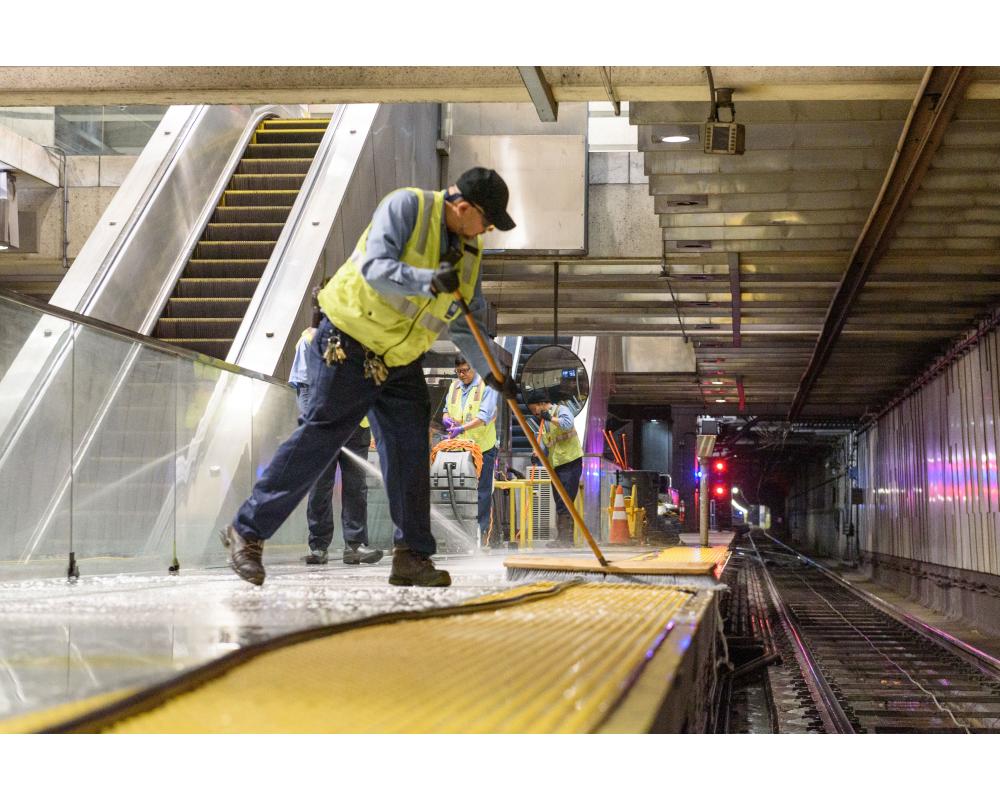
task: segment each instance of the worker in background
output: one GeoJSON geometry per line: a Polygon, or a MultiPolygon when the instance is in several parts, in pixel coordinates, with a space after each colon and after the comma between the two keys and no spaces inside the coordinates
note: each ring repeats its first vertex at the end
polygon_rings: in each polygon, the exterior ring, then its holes
{"type": "MultiPolygon", "coordinates": [[[[369,423],[366,417],[338,453],[316,480],[309,494],[307,509],[309,555],[305,559],[307,564],[320,565],[328,563],[327,553],[334,536],[334,525],[332,499],[338,465],[341,472],[341,518],[344,541],[343,562],[352,565],[377,563],[383,556],[382,550],[369,547],[367,524],[367,486],[364,466],[343,451],[348,450],[361,460],[367,462],[371,439],[369,423]]],[[[300,426],[304,421],[310,393],[307,353],[322,318],[317,300],[318,288],[313,293],[313,314],[311,327],[303,331],[297,346],[288,382],[296,390],[300,426]]]]}
{"type": "MultiPolygon", "coordinates": [[[[545,449],[548,459],[570,498],[575,501],[582,473],[583,449],[575,428],[574,417],[566,405],[553,405],[544,391],[535,390],[528,393],[525,399],[530,413],[535,417],[538,423],[538,440],[545,449]]],[[[574,520],[557,492],[553,492],[557,514],[557,538],[550,546],[573,547],[574,520]]]]}
{"type": "MultiPolygon", "coordinates": [[[[487,385],[462,355],[455,358],[455,370],[457,378],[453,380],[445,399],[446,409],[442,419],[448,439],[460,438],[472,440],[482,451],[482,463],[478,485],[478,499],[477,515],[481,546],[488,546],[490,539],[493,483],[497,448],[496,419],[499,394],[487,385]]],[[[501,539],[499,535],[495,537],[497,545],[501,539]]]]}
{"type": "Polygon", "coordinates": [[[309,402],[302,423],[278,449],[231,524],[221,532],[232,569],[243,579],[258,585],[264,582],[263,547],[334,459],[367,414],[376,440],[392,520],[396,528],[390,584],[405,586],[448,586],[451,575],[432,564],[436,546],[430,527],[429,424],[432,410],[421,358],[444,330],[490,385],[506,397],[516,397],[517,387],[508,375],[502,383],[494,379],[453,294],[457,291],[469,305],[478,325],[486,322],[480,275],[481,235],[494,227],[507,231],[515,226],[506,209],[509,193],[504,180],[493,170],[475,166],[442,192],[405,188],[390,193],[377,208],[350,256],[317,296],[324,315],[306,355],[311,382],[309,402]]]}

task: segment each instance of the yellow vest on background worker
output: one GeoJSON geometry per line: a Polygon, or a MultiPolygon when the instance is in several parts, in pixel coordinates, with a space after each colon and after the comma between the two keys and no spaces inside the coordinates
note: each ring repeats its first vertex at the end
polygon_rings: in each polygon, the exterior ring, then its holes
{"type": "MultiPolygon", "coordinates": [[[[436,297],[383,295],[370,286],[360,272],[371,224],[359,239],[354,251],[316,298],[320,307],[334,325],[382,358],[388,367],[397,367],[411,363],[428,351],[435,340],[462,311],[453,296],[441,293],[436,297]]],[[[419,201],[417,223],[400,257],[401,261],[415,267],[436,271],[439,267],[445,192],[408,188],[400,190],[415,193],[419,201]]],[[[472,301],[481,262],[481,237],[477,236],[474,242],[461,238],[462,258],[455,267],[459,274],[461,295],[467,303],[472,301]]]]}
{"type": "MultiPolygon", "coordinates": [[[[450,417],[464,426],[477,419],[483,394],[486,387],[484,381],[480,378],[478,383],[470,390],[464,410],[461,405],[463,384],[460,379],[453,380],[451,388],[448,395],[447,412],[450,417]]],[[[461,438],[472,440],[484,452],[496,446],[497,441],[495,418],[489,422],[470,430],[463,431],[461,438]]]]}
{"type": "Polygon", "coordinates": [[[555,468],[583,457],[583,451],[581,443],[574,426],[568,429],[561,428],[557,422],[559,407],[553,405],[550,410],[551,420],[540,420],[539,429],[542,443],[546,446],[550,463],[555,468]]]}

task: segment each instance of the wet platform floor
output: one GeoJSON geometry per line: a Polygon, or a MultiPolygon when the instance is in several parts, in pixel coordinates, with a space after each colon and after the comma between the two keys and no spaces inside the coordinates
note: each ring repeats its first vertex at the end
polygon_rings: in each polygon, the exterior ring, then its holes
{"type": "Polygon", "coordinates": [[[388,586],[389,557],[375,565],[347,566],[335,560],[324,566],[297,564],[269,565],[266,585],[257,588],[236,578],[227,568],[183,572],[178,575],[128,575],[83,577],[72,585],[62,578],[0,584],[0,721],[67,702],[120,689],[149,685],[224,655],[233,650],[293,630],[345,622],[383,613],[418,610],[454,605],[508,586],[502,565],[506,552],[469,557],[441,557],[436,563],[452,572],[453,586],[444,589],[388,586]]]}
{"type": "MultiPolygon", "coordinates": [[[[59,578],[0,583],[0,730],[16,718],[89,697],[156,684],[239,649],[296,630],[348,622],[380,614],[452,606],[509,588],[503,565],[508,550],[469,556],[439,556],[435,563],[451,572],[453,585],[445,589],[389,586],[390,557],[375,565],[345,566],[333,551],[328,565],[308,566],[301,561],[267,565],[269,575],[263,587],[255,587],[236,578],[228,568],[181,571],[180,575],[141,574],[83,577],[73,584],[59,578]]],[[[584,555],[579,551],[535,551],[553,555],[584,555]]]]}

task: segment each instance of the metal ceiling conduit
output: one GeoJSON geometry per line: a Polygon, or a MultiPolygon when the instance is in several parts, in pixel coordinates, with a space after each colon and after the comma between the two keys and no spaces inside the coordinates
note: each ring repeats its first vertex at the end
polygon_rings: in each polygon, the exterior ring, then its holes
{"type": "Polygon", "coordinates": [[[965,67],[928,67],[903,129],[896,152],[867,222],[854,246],[850,260],[831,303],[809,364],[802,376],[788,415],[789,422],[798,417],[825,366],[853,308],[854,302],[872,270],[882,256],[930,165],[959,103],[964,97],[972,76],[972,69],[965,67]]]}

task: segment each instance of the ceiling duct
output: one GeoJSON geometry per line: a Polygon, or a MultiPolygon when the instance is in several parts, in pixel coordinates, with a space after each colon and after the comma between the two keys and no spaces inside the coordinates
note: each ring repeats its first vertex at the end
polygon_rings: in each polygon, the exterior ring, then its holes
{"type": "Polygon", "coordinates": [[[10,171],[0,171],[0,250],[17,249],[19,245],[18,214],[14,174],[10,171]]]}

